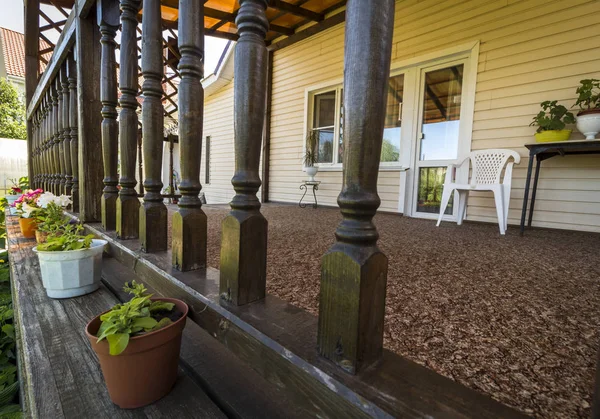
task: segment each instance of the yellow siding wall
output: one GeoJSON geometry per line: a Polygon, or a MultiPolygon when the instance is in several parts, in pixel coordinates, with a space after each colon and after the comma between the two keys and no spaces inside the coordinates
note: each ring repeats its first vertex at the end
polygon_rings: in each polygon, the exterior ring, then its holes
{"type": "MultiPolygon", "coordinates": [[[[512,148],[526,156],[524,144],[532,141],[534,129],[527,125],[543,100],[557,99],[570,106],[574,103],[575,89],[580,79],[588,77],[600,78],[600,28],[591,17],[600,15],[600,0],[401,0],[396,2],[396,18],[392,61],[397,62],[472,41],[481,41],[480,48],[472,142],[472,150],[491,148],[512,148]]],[[[296,202],[301,197],[297,185],[306,177],[302,170],[305,88],[341,79],[343,74],[343,24],[275,53],[274,60],[270,171],[270,200],[296,202]]],[[[600,231],[600,157],[573,156],[547,160],[542,170],[533,224],[545,227],[600,231]]],[[[399,195],[399,172],[388,171],[380,173],[379,189],[383,210],[397,211],[399,195]]],[[[519,223],[527,158],[514,171],[509,223],[519,223]]],[[[341,172],[320,172],[317,178],[323,182],[319,192],[320,203],[334,205],[341,186],[341,172]]],[[[495,210],[490,196],[483,194],[470,197],[468,219],[495,222],[495,210]]],[[[230,123],[221,130],[224,135],[232,128],[230,123]]],[[[231,102],[221,106],[231,112],[231,102]]],[[[227,149],[232,151],[230,138],[227,149]]]]}

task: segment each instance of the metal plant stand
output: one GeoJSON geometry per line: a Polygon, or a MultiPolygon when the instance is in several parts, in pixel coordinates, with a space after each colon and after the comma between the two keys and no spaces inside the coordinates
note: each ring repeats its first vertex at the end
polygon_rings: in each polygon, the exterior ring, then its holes
{"type": "Polygon", "coordinates": [[[305,203],[304,205],[302,202],[310,186],[311,188],[312,185],[312,190],[314,198],[314,202],[312,206],[315,210],[318,206],[316,191],[318,191],[319,184],[322,182],[318,181],[304,181],[300,186],[300,190],[304,190],[302,197],[299,202],[299,206],[300,208],[304,208],[308,205],[305,203]]]}

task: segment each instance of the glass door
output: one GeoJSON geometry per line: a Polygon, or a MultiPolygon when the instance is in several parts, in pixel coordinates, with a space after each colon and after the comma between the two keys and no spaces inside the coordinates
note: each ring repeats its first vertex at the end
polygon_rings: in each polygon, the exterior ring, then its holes
{"type": "MultiPolygon", "coordinates": [[[[420,217],[433,218],[439,214],[443,185],[448,164],[456,163],[458,158],[460,134],[462,92],[464,69],[464,62],[458,62],[453,64],[446,64],[434,67],[422,68],[420,74],[420,87],[419,112],[417,127],[417,152],[415,164],[413,203],[413,214],[420,217]]],[[[455,213],[452,198],[444,214],[451,216],[455,213]]]]}

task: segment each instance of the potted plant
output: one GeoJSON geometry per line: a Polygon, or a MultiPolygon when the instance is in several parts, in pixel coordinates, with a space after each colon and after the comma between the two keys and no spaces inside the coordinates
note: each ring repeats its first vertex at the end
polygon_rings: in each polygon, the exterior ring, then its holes
{"type": "Polygon", "coordinates": [[[134,295],[130,301],[116,306],[91,320],[86,327],[86,334],[94,351],[98,357],[111,400],[121,408],[137,408],[150,404],[168,394],[176,381],[182,333],[188,312],[188,305],[180,300],[165,298],[152,298],[144,286],[134,281],[130,284],[125,284],[124,291],[134,295]]]}
{"type": "Polygon", "coordinates": [[[37,221],[35,217],[36,214],[40,209],[37,203],[38,197],[43,193],[43,189],[37,189],[33,191],[29,190],[27,191],[16,200],[12,205],[16,208],[16,212],[19,216],[19,223],[22,235],[26,238],[34,238],[37,227],[37,221]]]}
{"type": "Polygon", "coordinates": [[[64,209],[72,203],[70,196],[64,195],[56,196],[48,191],[38,197],[37,204],[41,209],[35,212],[35,216],[37,223],[37,228],[35,231],[36,242],[40,244],[45,242],[49,234],[61,235],[65,225],[69,223],[69,219],[64,215],[64,209]]]}
{"type": "Polygon", "coordinates": [[[317,145],[319,137],[318,131],[310,130],[307,135],[305,141],[306,149],[303,160],[306,170],[306,172],[309,177],[308,181],[315,181],[314,178],[318,171],[318,167],[316,165],[318,158],[317,149],[317,145]]]}
{"type": "Polygon", "coordinates": [[[578,113],[576,117],[578,130],[585,135],[587,140],[594,140],[596,135],[600,132],[600,79],[585,79],[580,81],[580,85],[576,91],[578,97],[575,106],[579,106],[581,110],[578,113]]]}
{"type": "Polygon", "coordinates": [[[79,234],[84,228],[78,224],[66,224],[59,233],[50,234],[47,238],[46,242],[33,248],[39,259],[42,281],[49,298],[69,298],[90,293],[98,289],[101,277],[102,259],[103,249],[107,242],[105,240],[93,239],[93,235],[83,236],[79,234]]]}
{"type": "Polygon", "coordinates": [[[23,194],[23,190],[28,189],[28,184],[27,177],[22,177],[18,179],[8,179],[12,184],[11,188],[8,191],[7,195],[5,195],[9,205],[11,206],[10,211],[11,215],[16,215],[16,207],[12,206],[19,197],[23,194]]]}
{"type": "Polygon", "coordinates": [[[555,101],[545,101],[541,103],[542,110],[534,117],[530,126],[538,126],[535,136],[537,142],[551,142],[564,141],[568,140],[571,134],[572,130],[565,129],[565,125],[575,123],[575,119],[572,113],[564,106],[559,104],[555,101]]]}

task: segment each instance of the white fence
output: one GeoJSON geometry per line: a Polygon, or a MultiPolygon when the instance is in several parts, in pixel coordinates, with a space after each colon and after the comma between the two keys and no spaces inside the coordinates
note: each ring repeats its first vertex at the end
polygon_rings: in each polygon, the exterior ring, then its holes
{"type": "Polygon", "coordinates": [[[0,196],[4,195],[6,190],[12,186],[10,179],[17,179],[22,176],[27,176],[27,142],[23,140],[8,139],[0,138],[0,196]]]}

